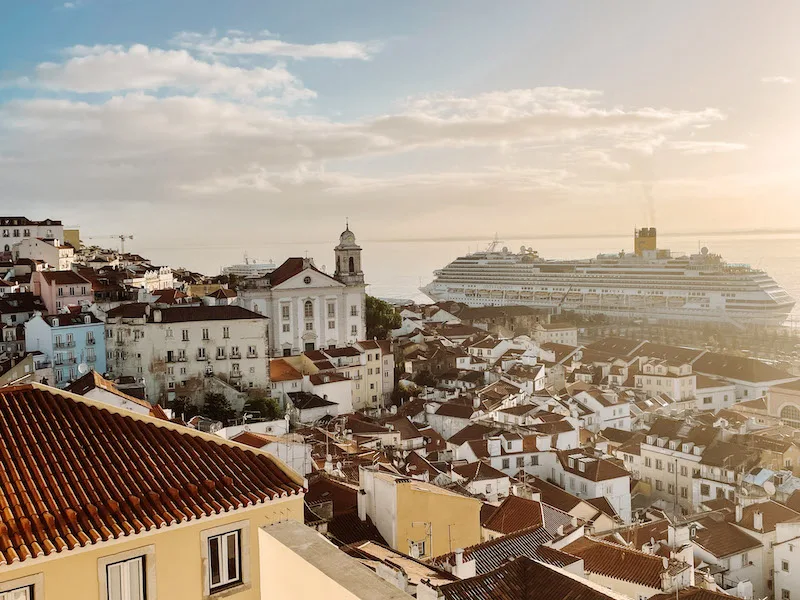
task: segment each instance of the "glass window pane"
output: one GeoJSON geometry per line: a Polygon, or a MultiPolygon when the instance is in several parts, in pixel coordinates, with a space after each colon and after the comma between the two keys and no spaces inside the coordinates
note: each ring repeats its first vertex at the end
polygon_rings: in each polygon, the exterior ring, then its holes
{"type": "Polygon", "coordinates": [[[227,559],[228,581],[235,581],[239,579],[238,554],[238,533],[232,533],[227,536],[227,559]]]}
{"type": "Polygon", "coordinates": [[[143,559],[139,557],[128,562],[129,572],[129,600],[144,600],[143,585],[143,559]]]}
{"type": "Polygon", "coordinates": [[[209,539],[209,565],[211,577],[211,585],[214,586],[219,584],[221,580],[220,565],[220,550],[219,545],[220,539],[217,537],[209,539]]]}
{"type": "Polygon", "coordinates": [[[122,591],[122,569],[120,564],[107,565],[107,574],[108,596],[109,600],[123,600],[122,591]]]}

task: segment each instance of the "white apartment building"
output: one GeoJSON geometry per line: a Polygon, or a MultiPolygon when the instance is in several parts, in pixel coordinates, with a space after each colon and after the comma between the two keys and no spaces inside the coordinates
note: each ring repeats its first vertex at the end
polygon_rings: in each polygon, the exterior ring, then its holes
{"type": "Polygon", "coordinates": [[[266,390],[269,382],[268,369],[268,319],[238,306],[176,306],[165,308],[154,308],[148,304],[137,303],[118,306],[106,314],[106,342],[109,371],[116,376],[131,376],[145,380],[149,400],[164,403],[180,397],[195,399],[203,393],[203,379],[213,375],[241,390],[257,388],[266,390]]]}
{"type": "Polygon", "coordinates": [[[800,540],[800,522],[776,524],[776,539],[773,547],[774,553],[773,569],[774,577],[774,594],[776,599],[790,598],[800,598],[800,540]]]}
{"type": "Polygon", "coordinates": [[[354,235],[348,228],[340,235],[340,242],[335,249],[336,269],[332,277],[316,266],[311,258],[289,258],[279,267],[263,277],[246,280],[239,291],[238,305],[269,317],[273,323],[270,336],[270,351],[272,356],[293,356],[305,351],[348,346],[366,337],[366,297],[364,277],[361,267],[361,248],[356,244],[354,235]]]}
{"type": "Polygon", "coordinates": [[[35,221],[22,217],[0,217],[0,251],[8,253],[12,251],[13,246],[23,240],[28,238],[63,239],[64,235],[64,229],[61,221],[46,219],[42,221],[35,221]]]}
{"type": "Polygon", "coordinates": [[[676,400],[686,400],[694,398],[696,394],[696,377],[692,370],[691,364],[672,364],[665,360],[653,359],[642,359],[640,366],[640,372],[634,376],[636,387],[643,390],[653,397],[664,392],[676,400]]]}
{"type": "Polygon", "coordinates": [[[722,409],[731,407],[736,401],[736,385],[720,379],[702,375],[696,375],[696,406],[698,410],[708,411],[710,410],[715,412],[722,409]]]}
{"type": "Polygon", "coordinates": [[[12,246],[12,250],[15,260],[24,259],[40,260],[46,262],[52,270],[65,271],[71,270],[74,262],[74,248],[69,245],[65,245],[61,240],[56,239],[26,238],[12,246]]]}
{"type": "Polygon", "coordinates": [[[632,515],[631,510],[630,473],[625,469],[614,462],[606,459],[588,455],[579,450],[572,450],[558,453],[558,462],[553,473],[537,475],[545,477],[550,477],[558,482],[561,487],[577,497],[584,499],[605,498],[614,509],[619,517],[626,523],[630,523],[632,515]]]}

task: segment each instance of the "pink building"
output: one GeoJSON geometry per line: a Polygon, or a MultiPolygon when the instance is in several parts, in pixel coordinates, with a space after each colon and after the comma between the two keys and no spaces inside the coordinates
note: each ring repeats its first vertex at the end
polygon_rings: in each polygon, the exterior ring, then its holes
{"type": "Polygon", "coordinates": [[[89,305],[93,303],[93,292],[91,282],[74,271],[39,271],[31,274],[31,283],[34,294],[41,297],[47,309],[48,313],[53,314],[57,313],[66,307],[73,306],[89,305]]]}

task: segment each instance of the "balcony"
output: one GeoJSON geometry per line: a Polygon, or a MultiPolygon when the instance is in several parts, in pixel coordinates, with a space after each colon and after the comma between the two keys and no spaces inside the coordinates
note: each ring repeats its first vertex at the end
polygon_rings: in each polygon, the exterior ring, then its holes
{"type": "Polygon", "coordinates": [[[197,357],[196,357],[198,361],[202,361],[204,362],[208,360],[207,356],[205,355],[197,355],[197,357]]]}
{"type": "Polygon", "coordinates": [[[187,357],[185,356],[178,356],[177,358],[177,362],[187,362],[187,357]]]}
{"type": "Polygon", "coordinates": [[[227,358],[227,356],[225,355],[216,355],[216,360],[226,360],[227,358]]]}
{"type": "Polygon", "coordinates": [[[65,341],[59,341],[55,342],[54,347],[57,348],[71,348],[75,347],[75,342],[74,340],[70,341],[69,340],[65,341]]]}
{"type": "Polygon", "coordinates": [[[96,340],[93,338],[88,338],[86,341],[86,345],[89,346],[95,346],[96,344],[96,340]]]}
{"type": "Polygon", "coordinates": [[[123,346],[125,345],[125,341],[121,339],[117,338],[114,343],[115,343],[116,346],[123,346]]]}
{"type": "Polygon", "coordinates": [[[248,352],[247,354],[247,358],[258,358],[258,353],[256,352],[248,352]]]}
{"type": "Polygon", "coordinates": [[[241,359],[241,354],[238,352],[234,353],[231,353],[229,358],[233,360],[236,360],[241,359]]]}
{"type": "Polygon", "coordinates": [[[233,380],[238,380],[242,378],[242,372],[240,371],[232,371],[229,375],[230,379],[233,380]]]}

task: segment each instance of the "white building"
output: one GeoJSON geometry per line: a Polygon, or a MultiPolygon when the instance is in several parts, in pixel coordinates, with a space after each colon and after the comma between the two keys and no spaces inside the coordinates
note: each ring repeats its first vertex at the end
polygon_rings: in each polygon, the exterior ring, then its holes
{"type": "Polygon", "coordinates": [[[731,407],[736,402],[736,385],[732,383],[716,378],[703,375],[696,375],[696,409],[705,411],[710,410],[715,412],[722,409],[731,407]]]}
{"type": "Polygon", "coordinates": [[[774,553],[774,583],[773,588],[776,599],[790,598],[800,598],[800,555],[800,522],[780,523],[776,525],[776,539],[773,547],[774,553]]]}
{"type": "Polygon", "coordinates": [[[40,260],[46,262],[52,270],[65,271],[71,270],[74,262],[74,247],[64,244],[58,239],[25,238],[12,246],[12,250],[15,260],[24,259],[40,260]]]}
{"type": "Polygon", "coordinates": [[[41,221],[33,221],[24,217],[0,217],[0,252],[11,252],[14,245],[25,239],[30,238],[63,239],[64,235],[64,229],[62,223],[59,221],[48,219],[41,221]]]}
{"type": "Polygon", "coordinates": [[[267,390],[269,380],[267,361],[268,319],[238,306],[176,306],[165,308],[154,308],[146,304],[137,303],[118,306],[107,313],[106,324],[106,344],[108,355],[108,369],[116,376],[131,376],[144,379],[147,387],[148,399],[165,404],[179,397],[195,400],[204,393],[204,379],[213,375],[241,390],[258,388],[267,390]]]}
{"type": "Polygon", "coordinates": [[[576,326],[568,323],[538,323],[535,328],[534,333],[534,338],[538,344],[554,343],[572,346],[578,346],[578,330],[576,326]]]}
{"type": "Polygon", "coordinates": [[[694,398],[696,391],[696,376],[692,371],[692,367],[690,363],[678,364],[672,364],[665,360],[653,359],[642,359],[640,366],[640,373],[634,376],[636,387],[643,390],[652,396],[664,393],[677,400],[685,400],[694,398]]]}
{"type": "Polygon", "coordinates": [[[336,270],[333,277],[316,267],[310,258],[289,258],[279,267],[264,277],[246,280],[239,291],[239,305],[270,318],[273,324],[270,337],[271,356],[292,356],[304,351],[350,345],[366,337],[366,298],[364,276],[361,267],[361,249],[355,242],[355,235],[348,228],[340,235],[340,243],[335,249],[336,270]]]}
{"type": "Polygon", "coordinates": [[[554,475],[561,487],[578,497],[588,499],[605,498],[625,523],[631,523],[631,508],[630,473],[617,464],[609,460],[586,455],[580,450],[559,453],[554,475]]]}

